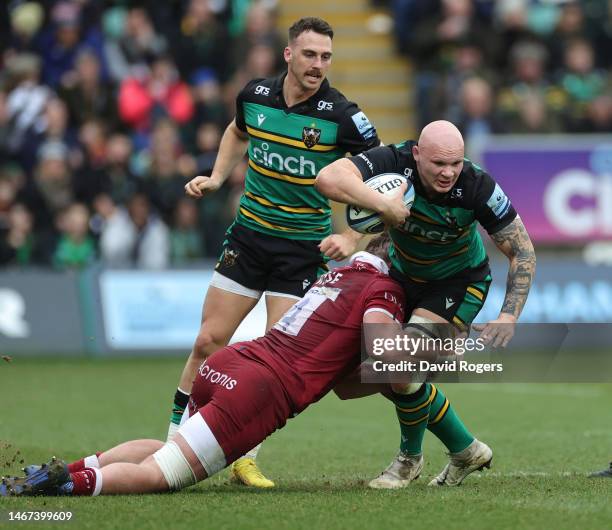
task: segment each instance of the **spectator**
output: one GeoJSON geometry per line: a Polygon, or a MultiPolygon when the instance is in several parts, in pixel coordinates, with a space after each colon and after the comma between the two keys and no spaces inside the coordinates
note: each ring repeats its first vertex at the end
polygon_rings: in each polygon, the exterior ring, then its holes
{"type": "Polygon", "coordinates": [[[36,2],[23,2],[13,8],[10,12],[10,24],[11,30],[8,41],[8,46],[12,53],[26,52],[30,52],[34,51],[34,44],[33,40],[43,24],[44,12],[42,6],[36,2]]]}
{"type": "Polygon", "coordinates": [[[558,113],[554,112],[546,102],[544,94],[536,92],[530,92],[523,95],[517,102],[518,106],[516,114],[513,117],[507,124],[507,132],[518,134],[549,134],[562,132],[563,126],[561,119],[558,113]]]}
{"type": "Polygon", "coordinates": [[[45,109],[47,102],[51,97],[51,92],[48,87],[40,83],[40,76],[41,60],[36,55],[23,53],[11,57],[7,63],[7,79],[8,95],[6,104],[10,125],[8,140],[8,149],[13,153],[17,153],[21,150],[27,133],[39,119],[45,109]]]}
{"type": "Polygon", "coordinates": [[[130,166],[130,160],[133,153],[133,146],[131,141],[128,136],[121,134],[114,134],[109,137],[107,144],[106,157],[106,170],[109,186],[108,193],[114,202],[119,203],[125,203],[129,197],[141,189],[142,185],[139,183],[130,166]]]}
{"type": "Polygon", "coordinates": [[[0,230],[0,265],[6,266],[10,265],[23,266],[46,263],[46,253],[44,248],[40,246],[38,237],[34,230],[33,216],[26,206],[21,203],[14,203],[8,212],[7,219],[8,223],[5,230],[0,230]]]}
{"type": "Polygon", "coordinates": [[[579,38],[568,42],[564,56],[564,68],[560,74],[559,84],[567,95],[568,103],[566,113],[569,121],[568,128],[573,131],[580,128],[578,124],[585,118],[590,102],[607,92],[609,94],[612,89],[609,78],[604,71],[595,69],[595,62],[594,51],[589,41],[579,38]]]}
{"type": "Polygon", "coordinates": [[[152,135],[149,153],[149,167],[146,175],[150,198],[166,222],[170,222],[177,203],[184,195],[184,186],[188,177],[196,172],[195,160],[191,156],[183,154],[177,127],[169,120],[160,120],[156,126],[152,135]]]}
{"type": "Polygon", "coordinates": [[[587,32],[586,21],[581,3],[577,1],[571,0],[559,7],[559,17],[554,31],[548,35],[547,46],[550,52],[550,71],[555,72],[564,67],[566,51],[571,42],[577,39],[587,39],[587,32]]]}
{"type": "Polygon", "coordinates": [[[584,117],[580,120],[572,124],[574,132],[581,133],[612,133],[612,95],[608,93],[597,97],[588,103],[584,117]]]}
{"type": "Polygon", "coordinates": [[[222,132],[218,125],[214,123],[205,123],[198,127],[196,148],[198,153],[196,157],[197,174],[206,175],[210,175],[216,159],[221,138],[222,132]]]}
{"type": "Polygon", "coordinates": [[[63,82],[59,89],[59,96],[67,105],[71,126],[75,127],[89,119],[101,119],[105,121],[112,127],[116,126],[117,118],[117,111],[114,91],[111,85],[101,79],[101,67],[98,56],[89,49],[84,49],[77,55],[74,71],[69,75],[64,76],[63,82]]]}
{"type": "Polygon", "coordinates": [[[68,152],[67,160],[73,168],[80,163],[77,146],[77,140],[73,132],[68,125],[68,111],[64,102],[60,99],[56,97],[51,97],[45,104],[44,112],[27,132],[22,145],[19,155],[22,166],[29,172],[37,160],[32,157],[32,153],[37,153],[42,145],[47,142],[58,142],[63,144],[66,148],[68,152]]]}
{"type": "Polygon", "coordinates": [[[95,28],[81,31],[80,8],[78,4],[68,1],[60,1],[55,4],[51,11],[51,27],[40,34],[37,38],[36,46],[43,63],[43,78],[44,82],[54,88],[58,87],[66,74],[70,74],[75,64],[75,60],[81,50],[85,48],[93,50],[103,65],[103,77],[106,77],[106,70],[103,60],[103,41],[101,33],[95,28]]]}
{"type": "Polygon", "coordinates": [[[553,128],[558,129],[558,122],[567,100],[565,93],[550,81],[546,75],[546,62],[548,55],[546,48],[540,43],[533,41],[522,41],[515,44],[511,51],[511,62],[513,70],[510,82],[501,88],[498,97],[498,106],[501,118],[508,126],[508,132],[517,132],[523,128],[525,108],[538,107],[540,100],[546,107],[544,114],[554,121],[553,128]]]}
{"type": "Polygon", "coordinates": [[[83,151],[82,162],[74,172],[74,176],[72,184],[76,200],[85,203],[89,208],[92,204],[94,199],[99,193],[110,193],[109,176],[106,169],[107,161],[107,136],[105,124],[100,121],[93,119],[84,122],[79,131],[79,141],[83,151]]]}
{"type": "Polygon", "coordinates": [[[129,199],[127,208],[111,206],[106,223],[102,230],[100,241],[100,250],[103,262],[112,267],[135,267],[149,269],[162,269],[168,266],[170,255],[170,241],[169,230],[162,220],[151,209],[150,201],[145,194],[137,193],[129,199]]]}
{"type": "Polygon", "coordinates": [[[55,267],[60,270],[73,269],[81,269],[93,263],[96,256],[96,250],[95,243],[89,232],[89,212],[86,206],[81,203],[73,203],[63,211],[59,213],[56,220],[60,235],[57,245],[53,253],[52,262],[55,267]]]}
{"type": "Polygon", "coordinates": [[[478,17],[471,0],[441,0],[441,9],[423,18],[422,22],[415,28],[411,48],[417,72],[415,76],[416,107],[419,113],[419,128],[434,118],[432,93],[438,82],[438,76],[448,71],[452,66],[455,49],[465,41],[469,41],[483,51],[485,55],[484,64],[492,64],[496,60],[499,44],[496,35],[488,24],[483,24],[478,17]]]}
{"type": "Polygon", "coordinates": [[[205,122],[214,122],[220,127],[225,128],[229,122],[229,116],[227,107],[221,96],[221,87],[217,79],[213,70],[209,68],[203,68],[196,71],[191,80],[193,88],[193,94],[195,106],[194,115],[192,122],[198,124],[205,122]]]}
{"type": "Polygon", "coordinates": [[[255,0],[249,7],[246,20],[245,30],[237,39],[234,46],[233,65],[240,65],[249,53],[251,49],[259,45],[263,45],[270,48],[274,62],[272,69],[273,72],[279,72],[283,70],[285,66],[283,58],[283,51],[285,46],[285,42],[276,29],[275,22],[275,18],[273,13],[266,3],[261,0],[255,0]]]}
{"type": "Polygon", "coordinates": [[[174,226],[170,234],[171,244],[171,260],[173,265],[185,265],[189,263],[203,258],[204,254],[201,232],[198,226],[198,209],[194,201],[186,197],[182,197],[177,204],[174,213],[174,226]]]}
{"type": "Polygon", "coordinates": [[[217,78],[224,82],[230,77],[232,70],[230,49],[231,45],[230,37],[226,28],[217,20],[208,0],[189,0],[187,10],[180,24],[180,34],[176,39],[175,55],[178,61],[178,65],[183,77],[187,79],[199,68],[208,67],[213,69],[217,78]]]}
{"type": "Polygon", "coordinates": [[[128,10],[126,14],[116,7],[113,15],[117,18],[116,23],[123,33],[116,39],[111,37],[105,49],[111,68],[111,75],[116,82],[120,82],[128,76],[133,76],[135,71],[146,67],[156,59],[167,52],[167,43],[164,37],[156,32],[152,22],[145,8],[136,6],[128,10]]]}
{"type": "Polygon", "coordinates": [[[485,79],[478,77],[473,77],[464,81],[460,91],[462,104],[461,112],[456,121],[458,127],[466,139],[466,143],[469,145],[489,135],[502,132],[502,128],[494,112],[494,101],[493,90],[491,86],[485,79]]]}
{"type": "Polygon", "coordinates": [[[150,74],[142,78],[129,77],[121,84],[119,96],[119,110],[120,116],[124,123],[141,133],[148,133],[157,119],[164,117],[169,117],[180,124],[185,124],[192,118],[194,111],[193,100],[188,86],[179,79],[177,71],[172,60],[168,57],[158,58],[153,64],[150,74]]]}
{"type": "Polygon", "coordinates": [[[468,40],[458,44],[454,51],[452,65],[446,73],[440,74],[438,82],[432,96],[434,101],[433,106],[434,117],[441,118],[445,116],[455,124],[461,119],[463,102],[461,94],[463,85],[465,81],[474,77],[479,77],[493,84],[495,77],[491,70],[485,64],[482,50],[475,44],[468,40]]]}
{"type": "Polygon", "coordinates": [[[72,174],[68,162],[68,151],[65,145],[57,141],[48,141],[41,146],[38,155],[38,162],[34,174],[34,182],[29,195],[31,208],[36,214],[36,227],[43,229],[49,229],[56,214],[71,204],[75,198],[72,187],[72,174]]]}

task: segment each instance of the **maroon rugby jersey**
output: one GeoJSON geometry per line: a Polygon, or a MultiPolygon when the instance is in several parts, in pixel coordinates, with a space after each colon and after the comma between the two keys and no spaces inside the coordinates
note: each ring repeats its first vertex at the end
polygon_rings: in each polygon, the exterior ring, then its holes
{"type": "Polygon", "coordinates": [[[264,337],[252,341],[231,345],[245,357],[266,365],[279,377],[295,412],[300,412],[310,404],[318,400],[333,388],[336,383],[357,367],[360,362],[362,321],[365,313],[372,311],[382,311],[402,323],[404,298],[402,288],[385,274],[387,268],[383,261],[368,253],[358,253],[349,266],[335,269],[323,275],[313,286],[302,299],[298,301],[264,337]]]}

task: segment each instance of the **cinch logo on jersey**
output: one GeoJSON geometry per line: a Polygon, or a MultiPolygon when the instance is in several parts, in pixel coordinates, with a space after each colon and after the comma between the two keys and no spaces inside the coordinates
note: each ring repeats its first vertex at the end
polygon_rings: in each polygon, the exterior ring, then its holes
{"type": "Polygon", "coordinates": [[[446,231],[430,230],[426,230],[421,226],[409,220],[408,219],[402,228],[402,231],[410,234],[415,235],[429,239],[433,241],[451,241],[457,239],[461,234],[446,231]]]}
{"type": "Polygon", "coordinates": [[[199,369],[199,374],[206,380],[214,384],[218,384],[224,387],[229,390],[232,390],[237,385],[237,381],[222,373],[210,368],[210,367],[205,364],[202,364],[199,369]]]}
{"type": "Polygon", "coordinates": [[[316,167],[314,162],[302,156],[298,158],[293,156],[285,157],[275,152],[269,152],[270,144],[263,142],[260,147],[254,147],[252,151],[254,161],[267,167],[279,171],[285,171],[295,175],[316,176],[316,167]]]}
{"type": "Polygon", "coordinates": [[[360,111],[352,116],[352,119],[358,131],[365,140],[372,138],[376,133],[375,129],[363,111],[360,111]]]}

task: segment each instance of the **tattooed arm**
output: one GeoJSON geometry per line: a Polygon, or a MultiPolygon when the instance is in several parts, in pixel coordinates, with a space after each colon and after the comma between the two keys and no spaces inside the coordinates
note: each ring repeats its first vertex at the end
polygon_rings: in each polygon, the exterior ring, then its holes
{"type": "Polygon", "coordinates": [[[514,332],[514,326],[525,304],[535,273],[536,259],[533,245],[521,219],[517,216],[510,224],[501,230],[490,235],[496,246],[509,258],[509,269],[507,279],[505,298],[498,319],[487,324],[473,327],[481,332],[481,337],[495,346],[506,346],[514,332]],[[495,326],[495,324],[507,324],[500,326],[495,326]]]}

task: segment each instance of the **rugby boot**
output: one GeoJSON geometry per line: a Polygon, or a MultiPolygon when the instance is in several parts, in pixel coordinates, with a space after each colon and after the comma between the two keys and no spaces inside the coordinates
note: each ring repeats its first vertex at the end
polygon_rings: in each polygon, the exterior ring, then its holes
{"type": "Polygon", "coordinates": [[[245,457],[237,460],[230,466],[230,477],[233,482],[241,483],[245,485],[260,488],[271,488],[275,486],[274,482],[265,477],[257,465],[256,461],[252,458],[245,457]]]}
{"type": "Polygon", "coordinates": [[[377,477],[369,482],[368,487],[375,489],[396,489],[405,487],[411,482],[419,478],[424,464],[423,455],[406,455],[400,451],[388,467],[377,477]]]}
{"type": "Polygon", "coordinates": [[[450,460],[441,473],[429,482],[428,486],[459,486],[468,475],[477,470],[481,471],[485,468],[490,468],[493,454],[490,447],[476,439],[465,449],[457,453],[449,453],[450,460]]]}
{"type": "Polygon", "coordinates": [[[33,469],[39,466],[28,466],[30,473],[22,477],[3,478],[0,490],[1,495],[4,488],[9,496],[36,496],[40,495],[55,496],[65,494],[62,486],[70,481],[70,476],[66,463],[53,457],[48,463],[41,465],[39,469],[33,469]]]}
{"type": "Polygon", "coordinates": [[[600,471],[592,473],[588,476],[592,478],[601,477],[607,477],[612,478],[612,462],[610,462],[610,464],[608,468],[600,471]]]}

